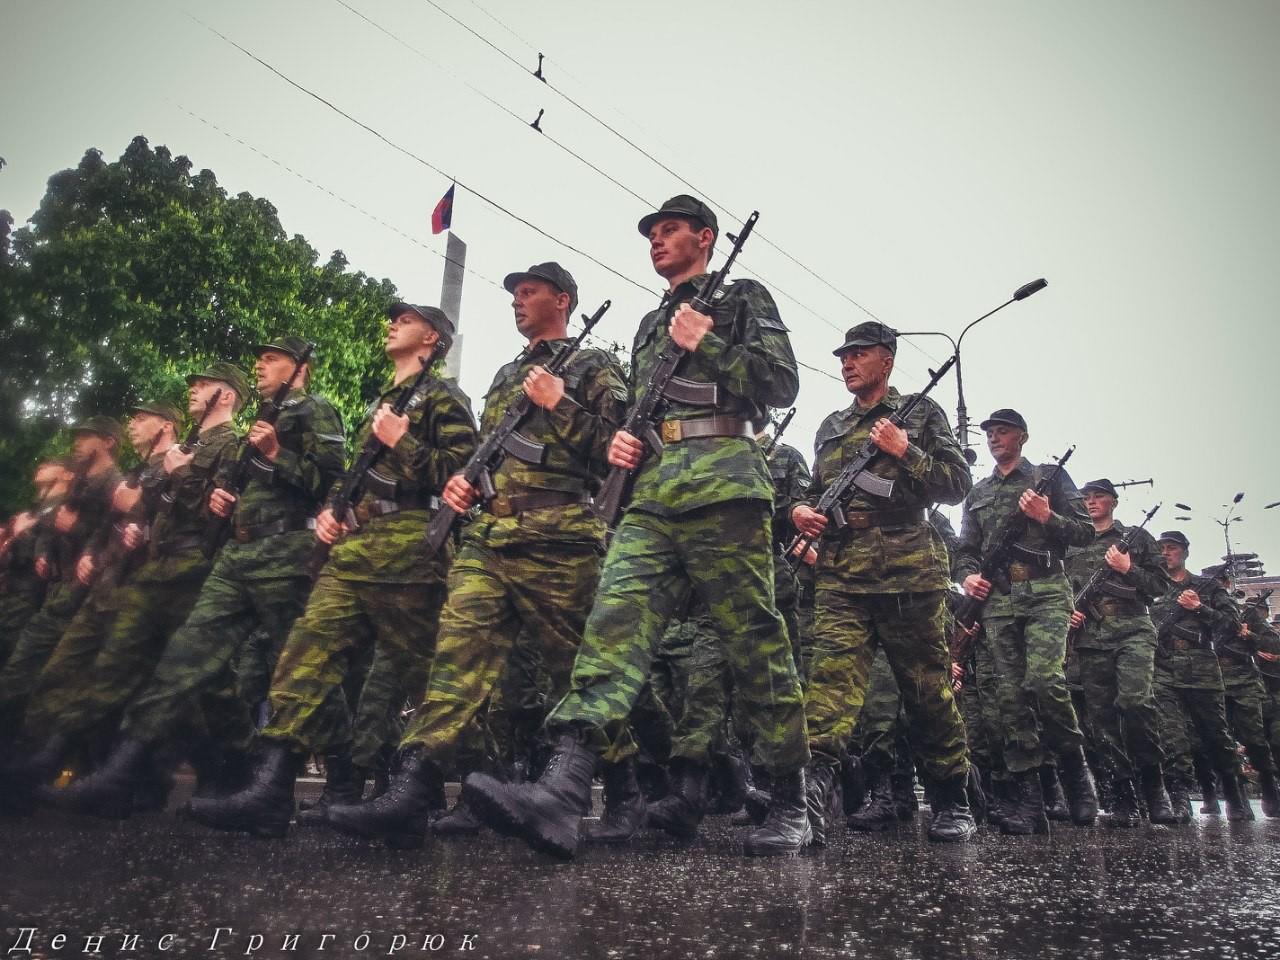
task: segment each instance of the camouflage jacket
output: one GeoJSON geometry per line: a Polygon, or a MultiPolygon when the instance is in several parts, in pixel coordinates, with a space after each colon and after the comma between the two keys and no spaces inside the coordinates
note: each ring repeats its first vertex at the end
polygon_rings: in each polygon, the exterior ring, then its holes
{"type": "MultiPolygon", "coordinates": [[[[768,408],[788,406],[798,393],[798,374],[787,331],[767,290],[754,280],[739,280],[723,286],[710,311],[715,325],[679,368],[677,376],[694,384],[712,384],[715,388],[715,404],[706,406],[670,399],[664,413],[666,419],[685,420],[728,415],[763,426],[768,408]]],[[[667,517],[733,499],[773,500],[768,468],[753,437],[704,437],[666,443],[660,455],[649,454],[636,476],[629,508],[667,517]]],[[[642,320],[632,348],[631,400],[640,400],[662,350],[670,341],[668,323],[680,304],[690,301],[708,278],[701,275],[681,284],[642,320]]]]}
{"type": "Polygon", "coordinates": [[[812,476],[802,453],[797,448],[779,442],[774,448],[767,460],[774,496],[773,536],[776,545],[784,546],[792,540],[796,533],[790,519],[790,511],[796,504],[804,502],[812,476]]]}
{"type": "MultiPolygon", "coordinates": [[[[1129,550],[1131,569],[1122,575],[1109,567],[1095,600],[1100,603],[1112,598],[1141,606],[1148,607],[1168,591],[1170,583],[1163,558],[1153,537],[1145,530],[1139,530],[1134,534],[1129,550]]],[[[1093,542],[1085,546],[1068,548],[1064,564],[1074,593],[1078,594],[1099,569],[1106,565],[1104,557],[1111,546],[1119,543],[1130,528],[1114,520],[1111,528],[1095,535],[1093,542]]],[[[1112,632],[1108,617],[1098,620],[1091,611],[1085,609],[1086,619],[1075,642],[1086,647],[1094,640],[1105,641],[1112,632]]]]}
{"type": "Polygon", "coordinates": [[[122,479],[120,471],[114,465],[94,476],[78,479],[61,503],[76,512],[76,522],[70,531],[62,533],[55,529],[56,509],[38,529],[37,556],[44,556],[52,566],[51,583],[72,584],[76,582],[75,569],[79,559],[104,523],[109,522],[113,493],[122,479]]]}
{"type": "Polygon", "coordinates": [[[1094,540],[1095,531],[1084,505],[1084,499],[1065,470],[1057,469],[1055,465],[1034,466],[1025,456],[1008,475],[1002,475],[997,467],[989,476],[976,482],[964,503],[958,548],[957,579],[961,581],[978,570],[983,556],[1007,518],[1020,513],[1019,501],[1023,492],[1032,488],[1045,471],[1056,471],[1049,488],[1050,516],[1044,525],[1027,518],[1024,532],[1016,541],[1020,546],[1037,553],[1048,553],[1053,559],[1062,560],[1070,546],[1085,547],[1094,540]]]}
{"type": "MultiPolygon", "coordinates": [[[[326,399],[294,390],[285,401],[274,428],[281,448],[274,463],[263,456],[252,456],[248,482],[237,502],[233,522],[236,529],[247,529],[280,520],[293,521],[309,519],[318,512],[331,485],[342,473],[345,455],[344,433],[340,415],[326,399]]],[[[223,465],[216,484],[224,489],[230,484],[236,461],[232,458],[223,465]]]]}
{"type": "MultiPolygon", "coordinates": [[[[385,451],[374,468],[377,474],[395,486],[395,500],[423,502],[440,494],[448,478],[463,467],[475,450],[477,435],[469,400],[453,381],[434,379],[418,403],[407,410],[408,431],[393,448],[385,451]]],[[[365,519],[358,504],[355,513],[362,517],[361,526],[335,545],[323,572],[341,579],[391,583],[437,583],[443,579],[452,553],[443,549],[436,557],[427,559],[424,536],[432,511],[425,506],[365,519]]],[[[413,377],[399,384],[389,385],[367,410],[358,435],[357,450],[372,434],[372,414],[384,404],[393,405],[402,392],[412,389],[413,377]]]]}
{"type": "MultiPolygon", "coordinates": [[[[855,486],[844,508],[846,514],[906,511],[919,514],[917,519],[857,528],[854,522],[840,532],[831,523],[820,543],[819,579],[828,574],[839,579],[840,589],[858,593],[903,593],[945,590],[949,583],[949,558],[945,543],[925,516],[933,503],[959,503],[972,484],[970,470],[942,409],[928,397],[915,407],[904,426],[910,445],[901,460],[882,452],[871,461],[868,471],[894,484],[889,497],[877,497],[855,486]]],[[[875,423],[899,410],[904,398],[892,387],[872,408],[862,409],[856,401],[848,408],[827,416],[816,434],[814,476],[808,492],[811,507],[868,438],[875,423]]]]}
{"type": "Polygon", "coordinates": [[[1155,661],[1157,681],[1194,688],[1221,689],[1223,682],[1221,670],[1211,642],[1214,637],[1238,632],[1238,611],[1234,602],[1222,585],[1212,579],[1191,575],[1181,582],[1170,580],[1170,590],[1152,605],[1152,617],[1158,632],[1155,661]],[[1178,596],[1187,589],[1195,590],[1201,600],[1201,606],[1194,611],[1185,611],[1177,602],[1178,596]]]}
{"type": "Polygon", "coordinates": [[[37,604],[42,600],[45,590],[45,581],[34,572],[39,525],[40,521],[35,525],[9,541],[0,560],[0,596],[23,597],[37,604]]]}
{"type": "Polygon", "coordinates": [[[1242,604],[1236,603],[1236,620],[1239,625],[1234,634],[1225,633],[1215,636],[1215,651],[1218,656],[1225,684],[1229,687],[1246,685],[1259,681],[1262,662],[1256,661],[1256,653],[1271,650],[1274,633],[1260,609],[1252,609],[1247,612],[1242,604]]]}
{"type": "MultiPolygon", "coordinates": [[[[595,492],[608,470],[607,448],[624,415],[627,395],[622,371],[612,356],[602,350],[588,349],[577,351],[563,372],[565,395],[551,411],[534,405],[517,432],[521,438],[541,449],[536,462],[509,452],[493,478],[498,495],[496,503],[467,528],[467,533],[493,549],[531,540],[604,543],[606,529],[587,503],[555,506],[509,515],[510,496],[537,491],[595,492]]],[[[556,351],[569,340],[541,341],[519,359],[501,367],[487,393],[481,423],[482,434],[488,434],[500,423],[509,405],[522,395],[522,385],[534,365],[546,365],[556,351]]]]}

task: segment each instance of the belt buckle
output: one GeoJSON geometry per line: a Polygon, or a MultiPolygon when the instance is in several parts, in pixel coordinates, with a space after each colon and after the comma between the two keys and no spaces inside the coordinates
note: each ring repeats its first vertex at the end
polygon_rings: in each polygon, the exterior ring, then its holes
{"type": "Polygon", "coordinates": [[[494,516],[498,518],[508,518],[514,514],[509,495],[499,495],[489,502],[489,512],[494,516]]]}
{"type": "Polygon", "coordinates": [[[1025,582],[1031,579],[1031,569],[1030,565],[1021,561],[1013,561],[1009,567],[1009,577],[1011,582],[1025,582]]]}
{"type": "Polygon", "coordinates": [[[243,527],[237,527],[234,532],[234,538],[238,543],[245,544],[251,542],[250,529],[243,527]]]}
{"type": "Polygon", "coordinates": [[[862,512],[856,512],[846,515],[847,526],[854,530],[864,530],[870,528],[870,517],[868,513],[862,512]]]}
{"type": "Polygon", "coordinates": [[[683,434],[682,423],[677,420],[665,420],[661,425],[661,436],[664,443],[680,442],[683,438],[683,434]]]}

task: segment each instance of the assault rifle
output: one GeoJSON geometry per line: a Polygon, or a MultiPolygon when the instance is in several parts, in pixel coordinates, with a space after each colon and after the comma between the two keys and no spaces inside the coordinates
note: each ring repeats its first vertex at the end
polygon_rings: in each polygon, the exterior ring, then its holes
{"type": "MultiPolygon", "coordinates": [[[[668,339],[648,380],[643,397],[635,404],[621,429],[642,441],[644,447],[641,462],[652,453],[661,454],[664,446],[657,429],[667,403],[667,390],[688,351],[668,339]]],[[[619,466],[612,466],[594,502],[595,513],[610,527],[614,527],[630,494],[636,470],[619,466]]],[[[733,247],[723,265],[708,281],[690,303],[691,308],[700,313],[709,314],[716,295],[724,284],[733,265],[759,217],[758,211],[753,211],[738,235],[725,234],[733,243],[733,247]]]]}
{"type": "MultiPolygon", "coordinates": [[[[1006,517],[994,535],[987,553],[980,560],[978,574],[1003,593],[1009,594],[1011,587],[1006,569],[1017,540],[1026,532],[1029,520],[1019,507],[1015,507],[1013,513],[1006,517]]],[[[954,616],[955,622],[950,648],[952,660],[961,663],[968,655],[973,644],[985,602],[966,593],[957,606],[954,616]]],[[[1046,470],[1032,489],[1034,493],[1043,496],[1072,455],[1075,448],[1073,444],[1051,469],[1046,470]]]]}
{"type": "MultiPolygon", "coordinates": [[[[347,522],[348,515],[370,488],[386,482],[381,476],[371,472],[388,448],[371,432],[359,454],[327,505],[338,522],[347,522]]],[[[391,412],[399,418],[420,404],[425,393],[436,380],[430,373],[431,361],[420,357],[421,369],[408,390],[402,392],[391,407],[391,412]]],[[[305,568],[307,574],[313,579],[318,576],[329,556],[332,545],[317,538],[305,568]]]]}
{"type": "MultiPolygon", "coordinates": [[[[1247,618],[1258,609],[1265,607],[1274,590],[1268,589],[1241,605],[1240,620],[1242,631],[1247,625],[1247,618]]],[[[1253,657],[1253,651],[1225,642],[1218,645],[1218,650],[1240,658],[1247,659],[1253,657]]]]}
{"type": "MultiPolygon", "coordinates": [[[[839,531],[848,525],[843,508],[855,487],[877,497],[888,498],[892,493],[895,483],[870,472],[869,466],[882,451],[872,440],[867,439],[854,456],[841,470],[820,497],[814,509],[839,531]]],[[[954,354],[935,372],[931,372],[931,379],[922,391],[907,398],[888,419],[896,426],[902,427],[916,408],[957,362],[959,354],[954,354]]],[[[810,546],[818,538],[798,534],[787,546],[784,553],[786,561],[793,571],[797,570],[810,546]]]]}
{"type": "MultiPolygon", "coordinates": [[[[488,502],[497,496],[492,474],[497,471],[509,453],[514,453],[523,459],[539,461],[543,451],[519,435],[516,431],[534,407],[533,401],[522,391],[506,409],[500,422],[485,438],[461,472],[463,479],[479,491],[483,500],[488,502]]],[[[563,344],[545,366],[546,372],[559,376],[591,330],[611,306],[611,301],[607,300],[589,317],[583,314],[584,325],[578,336],[568,344],[563,344]]],[[[437,554],[452,531],[461,513],[444,501],[429,524],[425,539],[428,556],[437,554]]]]}
{"type": "MultiPolygon", "coordinates": [[[[232,467],[228,481],[224,489],[238,500],[256,473],[269,473],[273,467],[260,458],[258,448],[246,438],[238,458],[232,467]]],[[[303,366],[307,364],[314,350],[314,345],[308,344],[296,361],[292,373],[277,389],[271,398],[258,409],[255,421],[274,425],[281,414],[284,404],[293,388],[303,366]]],[[[206,558],[211,558],[227,539],[231,529],[232,506],[226,517],[214,515],[207,529],[203,549],[206,558]]]]}
{"type": "Polygon", "coordinates": [[[796,414],[796,408],[792,406],[777,427],[772,437],[762,450],[762,453],[766,460],[772,455],[783,434],[796,414]]]}
{"type": "MultiPolygon", "coordinates": [[[[1113,594],[1119,585],[1113,583],[1105,585],[1113,571],[1104,559],[1084,586],[1074,597],[1074,609],[1083,613],[1095,620],[1101,620],[1101,614],[1095,606],[1100,593],[1113,594]]],[[[1128,554],[1136,534],[1146,526],[1161,506],[1158,502],[1145,516],[1142,522],[1138,526],[1129,528],[1116,545],[1119,552],[1128,554]]],[[[1067,635],[1069,640],[1078,632],[1076,628],[1072,628],[1067,635]]],[[[1125,597],[1125,599],[1136,599],[1136,592],[1133,597],[1125,597]]],[[[1121,588],[1129,591],[1134,588],[1121,588]]]]}

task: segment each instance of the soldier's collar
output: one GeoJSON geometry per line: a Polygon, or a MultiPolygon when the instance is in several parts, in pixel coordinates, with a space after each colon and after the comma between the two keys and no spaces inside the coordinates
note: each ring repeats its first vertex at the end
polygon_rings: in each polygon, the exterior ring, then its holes
{"type": "Polygon", "coordinates": [[[992,476],[999,480],[1007,480],[1016,474],[1025,475],[1031,475],[1034,471],[1034,466],[1027,457],[1023,456],[1015,467],[1006,475],[1002,475],[998,465],[993,469],[992,476]]]}

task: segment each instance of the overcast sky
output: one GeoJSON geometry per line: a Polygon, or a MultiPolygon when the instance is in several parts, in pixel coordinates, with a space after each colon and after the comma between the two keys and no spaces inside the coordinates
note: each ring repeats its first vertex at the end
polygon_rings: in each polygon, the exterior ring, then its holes
{"type": "MultiPolygon", "coordinates": [[[[8,2],[0,12],[8,79],[0,100],[0,202],[20,224],[37,208],[47,178],[96,146],[112,161],[137,133],[215,172],[225,189],[270,198],[288,232],[303,234],[323,255],[342,248],[354,268],[394,281],[409,300],[438,303],[445,237],[430,235],[430,211],[454,177],[459,181],[453,226],[470,247],[462,313],[464,390],[478,398],[498,365],[520,350],[502,276],[556,258],[578,277],[583,311],[613,300],[598,334],[626,343],[661,288],[634,223],[665,198],[691,189],[716,204],[730,232],[755,208],[762,214],[736,275],[760,277],[774,292],[803,364],[799,412],[786,439],[809,454],[820,419],[849,403],[831,353],[846,328],[872,315],[902,330],[958,331],[1031,279],[1047,277],[1049,288],[976,326],[963,343],[965,395],[974,425],[997,407],[1014,406],[1030,421],[1029,456],[1043,461],[1076,443],[1072,478],[1155,479],[1122,498],[1122,520],[1164,500],[1153,527],[1186,529],[1196,568],[1223,554],[1222,505],[1244,490],[1231,540],[1280,571],[1280,510],[1261,509],[1279,498],[1272,365],[1280,354],[1273,302],[1280,243],[1278,6],[1273,2],[836,2],[780,4],[763,0],[630,3],[491,0],[315,0],[303,2],[8,2]],[[382,140],[253,61],[213,29],[383,136],[382,140]],[[1193,506],[1195,520],[1177,524],[1174,500],[1193,506]],[[541,50],[549,86],[530,76],[541,50]],[[541,135],[527,126],[542,108],[541,135]]],[[[949,350],[939,337],[900,346],[896,385],[918,388],[949,350]]],[[[954,377],[934,393],[954,418],[954,377]]],[[[975,429],[981,475],[992,464],[975,429]]]]}

